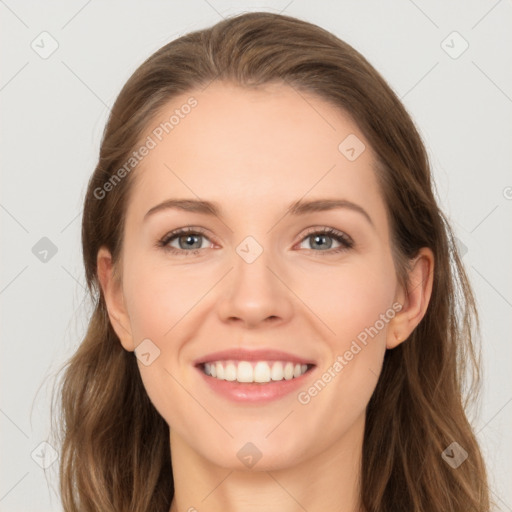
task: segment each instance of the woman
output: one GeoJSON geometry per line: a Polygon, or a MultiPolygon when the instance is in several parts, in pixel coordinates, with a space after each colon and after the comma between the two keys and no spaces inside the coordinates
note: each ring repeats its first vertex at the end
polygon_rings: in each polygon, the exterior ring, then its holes
{"type": "Polygon", "coordinates": [[[83,212],[82,238],[86,278],[96,305],[84,340],[67,366],[61,394],[61,493],[65,511],[305,510],[356,511],[488,511],[490,506],[483,458],[464,410],[468,396],[461,396],[466,362],[474,372],[473,394],[479,375],[472,334],[477,318],[473,296],[450,229],[435,200],[426,150],[408,113],[378,72],[353,48],[321,28],[291,17],[266,13],[250,13],[226,19],[211,28],[186,35],[161,48],[137,69],[117,98],[104,133],[99,161],[89,184],[83,212]]]}

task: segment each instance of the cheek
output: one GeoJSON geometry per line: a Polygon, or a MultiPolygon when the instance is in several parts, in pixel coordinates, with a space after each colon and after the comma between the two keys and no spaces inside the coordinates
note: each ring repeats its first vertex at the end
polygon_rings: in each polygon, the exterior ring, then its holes
{"type": "Polygon", "coordinates": [[[204,280],[194,278],[195,276],[182,269],[177,268],[167,268],[161,265],[151,265],[150,261],[142,261],[137,266],[135,258],[132,264],[126,266],[127,277],[125,288],[125,293],[132,331],[135,338],[146,338],[155,339],[155,343],[160,343],[172,333],[174,328],[187,313],[191,310],[208,288],[204,280]]]}
{"type": "Polygon", "coordinates": [[[385,258],[365,258],[352,264],[342,265],[338,268],[332,267],[323,271],[321,275],[313,272],[304,272],[297,282],[297,293],[303,301],[317,316],[328,329],[324,334],[331,340],[332,348],[336,350],[346,350],[346,345],[360,334],[377,323],[377,329],[385,335],[389,318],[383,325],[381,319],[388,312],[388,317],[394,314],[392,307],[396,286],[396,278],[392,262],[385,258]]]}
{"type": "Polygon", "coordinates": [[[125,267],[124,289],[134,344],[136,346],[144,340],[149,339],[156,347],[149,350],[152,361],[147,366],[138,360],[141,378],[149,398],[159,413],[169,425],[180,423],[180,413],[186,405],[188,396],[179,383],[184,381],[176,370],[182,347],[186,344],[188,315],[194,315],[191,310],[203,293],[201,283],[191,279],[188,274],[176,268],[172,269],[153,263],[147,256],[138,258],[134,256],[125,267]]]}
{"type": "MultiPolygon", "coordinates": [[[[364,333],[374,326],[383,337],[386,333],[390,315],[393,311],[392,307],[394,292],[393,286],[385,276],[375,279],[370,275],[358,276],[354,273],[345,281],[346,287],[344,293],[339,294],[338,305],[338,317],[337,328],[340,338],[344,340],[358,338],[364,338],[364,333]],[[388,320],[383,322],[382,318],[388,320]]],[[[373,336],[378,336],[372,328],[373,336]]]]}
{"type": "Polygon", "coordinates": [[[386,338],[389,325],[395,314],[393,307],[396,277],[392,266],[384,260],[364,264],[351,266],[332,273],[331,278],[325,281],[322,294],[310,295],[310,304],[332,332],[326,338],[330,354],[320,372],[315,389],[304,390],[303,403],[314,399],[316,406],[321,407],[330,404],[336,404],[331,413],[338,420],[333,424],[348,423],[364,410],[376,385],[386,347],[386,338]],[[316,399],[317,394],[323,398],[316,399]]]}

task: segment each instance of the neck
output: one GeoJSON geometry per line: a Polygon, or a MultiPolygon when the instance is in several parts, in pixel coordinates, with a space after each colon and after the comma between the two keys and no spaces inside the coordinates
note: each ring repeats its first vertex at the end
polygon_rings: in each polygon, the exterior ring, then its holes
{"type": "Polygon", "coordinates": [[[244,470],[219,467],[199,454],[177,434],[171,430],[170,441],[175,493],[170,512],[198,512],[205,509],[211,512],[252,512],[272,510],[279,510],[283,512],[295,512],[305,510],[309,512],[360,512],[360,472],[364,424],[364,415],[353,424],[351,431],[347,432],[337,443],[318,454],[291,467],[286,467],[244,470]]]}

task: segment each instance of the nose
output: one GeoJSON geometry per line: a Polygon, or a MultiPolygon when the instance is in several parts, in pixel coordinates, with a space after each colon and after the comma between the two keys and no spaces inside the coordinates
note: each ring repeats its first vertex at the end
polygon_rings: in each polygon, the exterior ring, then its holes
{"type": "Polygon", "coordinates": [[[225,281],[223,291],[220,295],[217,305],[218,315],[223,322],[238,323],[244,327],[253,329],[263,325],[287,323],[293,314],[293,293],[287,285],[285,271],[281,271],[279,266],[271,262],[265,250],[258,258],[250,263],[235,253],[233,260],[234,267],[225,281]]]}

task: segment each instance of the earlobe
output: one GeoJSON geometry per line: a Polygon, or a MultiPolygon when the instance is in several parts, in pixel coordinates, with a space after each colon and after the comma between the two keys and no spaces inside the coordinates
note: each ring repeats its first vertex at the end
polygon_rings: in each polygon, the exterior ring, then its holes
{"type": "Polygon", "coordinates": [[[98,252],[97,259],[97,269],[98,277],[107,308],[110,321],[119,339],[126,351],[134,351],[133,338],[131,332],[129,317],[125,307],[121,283],[120,283],[115,274],[110,252],[106,247],[101,247],[98,252]]]}
{"type": "Polygon", "coordinates": [[[430,248],[421,248],[417,256],[411,262],[408,274],[408,285],[406,291],[401,290],[399,300],[402,305],[402,309],[394,317],[389,327],[386,347],[389,349],[394,348],[407,339],[423,318],[427,310],[431,296],[433,283],[434,257],[430,248]]]}

